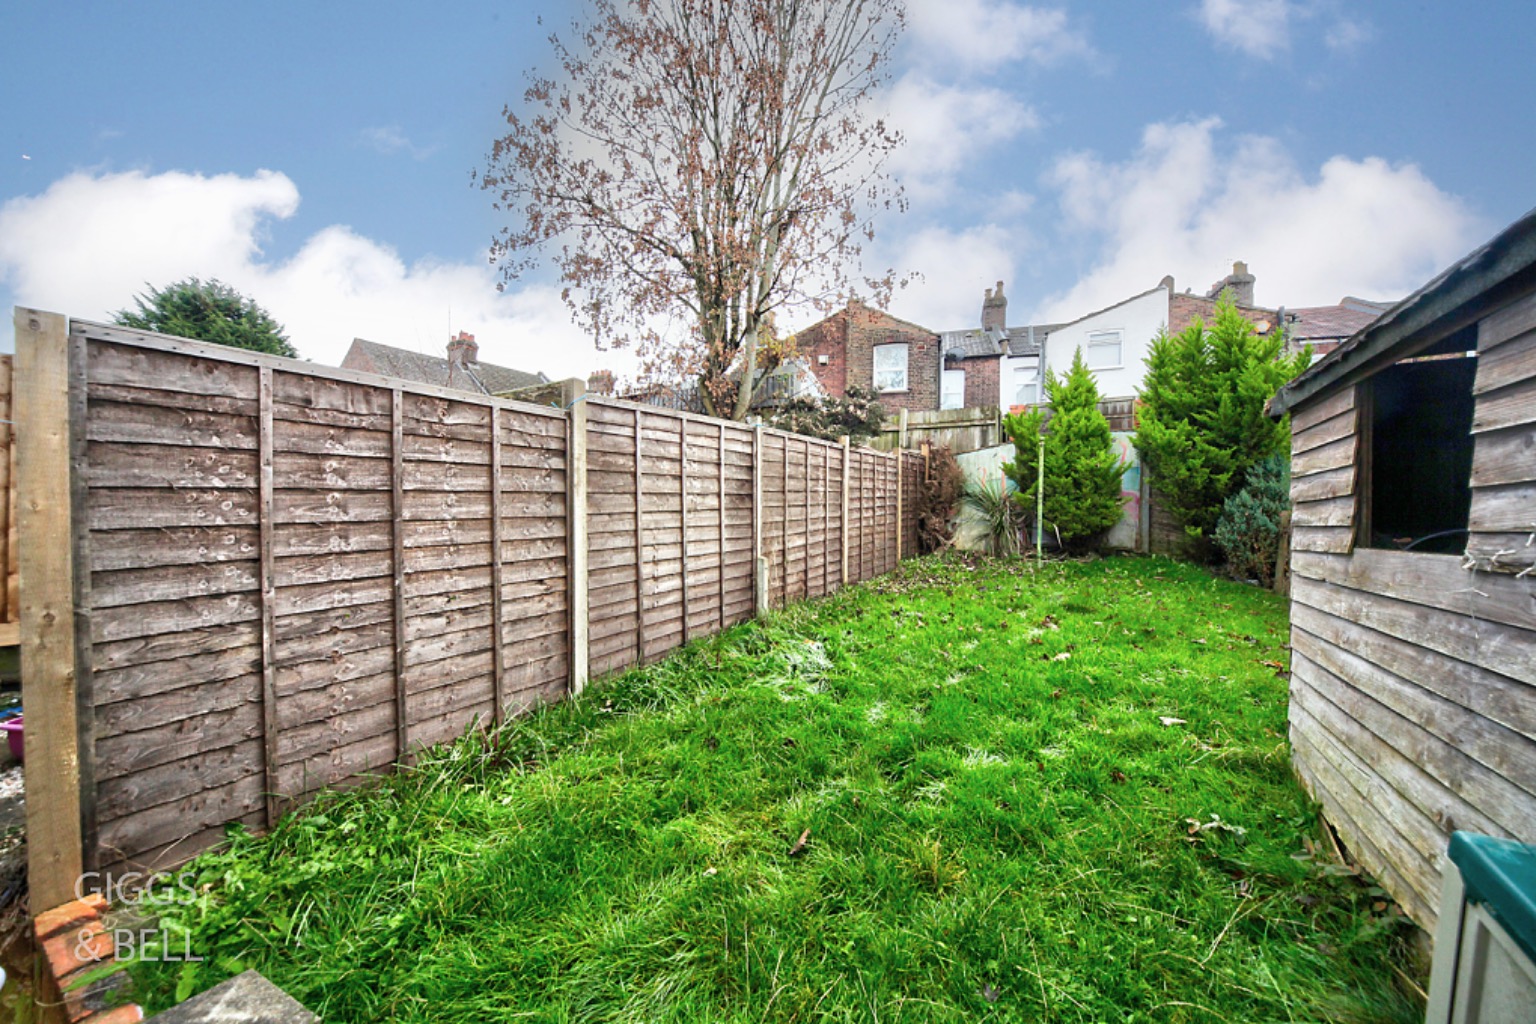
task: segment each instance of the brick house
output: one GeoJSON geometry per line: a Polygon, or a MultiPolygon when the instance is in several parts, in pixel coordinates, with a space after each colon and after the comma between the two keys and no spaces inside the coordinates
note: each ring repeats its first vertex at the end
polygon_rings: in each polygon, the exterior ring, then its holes
{"type": "Polygon", "coordinates": [[[1001,387],[1000,378],[1002,360],[1008,345],[1008,334],[1006,326],[1006,300],[1003,282],[998,280],[995,289],[986,289],[982,305],[980,328],[942,332],[940,336],[940,350],[942,354],[940,409],[997,407],[1001,387]]]}
{"type": "Polygon", "coordinates": [[[850,387],[873,389],[886,409],[931,410],[940,408],[940,336],[927,328],[900,319],[853,299],[846,307],[797,334],[798,351],[809,360],[810,369],[827,395],[844,396],[850,387]]]}

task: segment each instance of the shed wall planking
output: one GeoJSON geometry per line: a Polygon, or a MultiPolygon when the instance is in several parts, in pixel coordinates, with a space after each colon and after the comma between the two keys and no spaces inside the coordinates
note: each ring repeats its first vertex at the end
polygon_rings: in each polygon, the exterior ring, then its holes
{"type": "Polygon", "coordinates": [[[1484,316],[1479,326],[1479,362],[1474,393],[1472,508],[1466,556],[1366,548],[1361,543],[1361,489],[1368,487],[1369,457],[1363,394],[1370,381],[1326,391],[1296,408],[1292,423],[1292,669],[1290,731],[1294,766],[1348,847],[1421,926],[1434,928],[1449,832],[1463,828],[1536,843],[1536,629],[1536,577],[1519,574],[1536,552],[1526,541],[1536,531],[1534,402],[1520,399],[1536,378],[1536,299],[1527,298],[1484,316]]]}

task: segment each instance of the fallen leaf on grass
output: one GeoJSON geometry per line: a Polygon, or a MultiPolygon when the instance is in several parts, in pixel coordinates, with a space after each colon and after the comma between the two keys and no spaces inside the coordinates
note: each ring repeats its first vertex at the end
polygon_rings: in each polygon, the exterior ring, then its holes
{"type": "Polygon", "coordinates": [[[1064,651],[1052,657],[1050,660],[1057,662],[1069,660],[1073,655],[1069,652],[1064,651]]]}
{"type": "MultiPolygon", "coordinates": [[[[1238,836],[1245,836],[1247,831],[1245,827],[1235,825],[1222,821],[1218,815],[1212,814],[1209,821],[1203,822],[1194,818],[1187,818],[1183,820],[1188,824],[1187,835],[1193,837],[1197,837],[1202,833],[1213,830],[1218,830],[1238,836]]],[[[1191,843],[1199,840],[1191,838],[1191,843]]]]}
{"type": "Polygon", "coordinates": [[[1186,720],[1180,718],[1167,716],[1159,716],[1159,720],[1163,726],[1172,726],[1186,724],[1186,720]]]}
{"type": "Polygon", "coordinates": [[[812,831],[807,827],[801,834],[798,839],[788,852],[788,855],[792,857],[801,853],[806,847],[812,831]]]}
{"type": "Polygon", "coordinates": [[[998,991],[989,983],[983,987],[980,993],[988,1003],[995,1003],[998,998],[998,991]]]}

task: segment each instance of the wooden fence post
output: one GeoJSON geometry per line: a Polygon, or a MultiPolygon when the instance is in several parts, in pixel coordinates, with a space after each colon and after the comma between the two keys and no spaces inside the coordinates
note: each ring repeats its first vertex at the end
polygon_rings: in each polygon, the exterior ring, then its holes
{"type": "Polygon", "coordinates": [[[82,873],[84,833],[82,809],[82,753],[91,738],[88,663],[78,644],[75,576],[77,551],[72,487],[80,467],[73,465],[73,441],[84,425],[71,423],[69,327],[65,316],[16,307],[14,321],[17,383],[15,389],[19,533],[26,540],[19,545],[21,658],[28,727],[25,731],[27,854],[31,905],[35,914],[71,901],[82,873]]]}
{"type": "Polygon", "coordinates": [[[753,426],[752,499],[752,540],[754,615],[760,617],[767,613],[768,569],[766,561],[762,554],[762,497],[763,429],[760,423],[753,426]]]}
{"type": "Polygon", "coordinates": [[[842,466],[841,497],[840,511],[841,515],[840,534],[841,545],[840,562],[840,587],[846,587],[849,583],[848,573],[849,563],[849,507],[851,448],[849,435],[843,435],[840,440],[843,455],[842,466]]]}
{"type": "Polygon", "coordinates": [[[404,584],[404,474],[403,391],[397,387],[391,390],[392,528],[392,583],[397,764],[405,764],[408,753],[409,725],[407,701],[404,584]]]}
{"type": "Polygon", "coordinates": [[[589,645],[587,475],[587,417],[586,386],[582,380],[574,378],[563,382],[562,399],[567,414],[566,493],[568,652],[568,687],[571,696],[580,696],[589,680],[589,645]]]}
{"type": "Polygon", "coordinates": [[[12,356],[0,356],[0,646],[13,646],[19,643],[16,607],[11,601],[7,584],[10,570],[14,563],[16,549],[10,538],[9,524],[12,520],[14,480],[12,476],[11,454],[12,450],[12,356]]]}
{"type": "Polygon", "coordinates": [[[645,665],[644,643],[645,639],[644,574],[644,525],[643,496],[644,492],[643,477],[643,414],[640,408],[636,407],[633,414],[633,424],[635,448],[634,461],[634,487],[636,512],[635,537],[636,570],[635,574],[636,594],[636,621],[635,625],[636,665],[645,665]]]}
{"type": "Polygon", "coordinates": [[[278,745],[279,733],[275,677],[276,659],[275,616],[274,498],[273,412],[274,388],[272,368],[263,365],[258,371],[258,425],[259,581],[261,600],[261,654],[263,758],[266,826],[271,829],[279,818],[278,745]]]}
{"type": "Polygon", "coordinates": [[[717,476],[718,496],[718,553],[717,562],[718,628],[722,631],[725,627],[726,604],[725,561],[727,544],[725,511],[726,505],[725,469],[726,465],[726,433],[725,422],[718,423],[718,472],[717,476]]]}
{"type": "Polygon", "coordinates": [[[906,448],[908,444],[909,410],[905,408],[901,408],[898,412],[898,427],[897,450],[902,450],[906,448]]]}
{"type": "Polygon", "coordinates": [[[896,462],[896,559],[898,566],[903,557],[904,509],[903,474],[905,458],[905,451],[904,447],[895,452],[896,462]]]}
{"type": "Polygon", "coordinates": [[[692,636],[690,626],[690,590],[688,584],[690,567],[688,532],[688,420],[683,416],[678,416],[677,421],[679,430],[680,448],[679,478],[681,534],[681,568],[680,577],[682,616],[682,635],[684,644],[688,643],[692,636]]]}
{"type": "Polygon", "coordinates": [[[490,418],[491,498],[490,506],[491,532],[492,649],[493,693],[495,704],[492,718],[497,726],[504,724],[508,699],[507,669],[503,629],[504,623],[504,546],[502,534],[504,501],[502,491],[503,482],[501,420],[501,410],[493,405],[489,408],[490,418]]]}

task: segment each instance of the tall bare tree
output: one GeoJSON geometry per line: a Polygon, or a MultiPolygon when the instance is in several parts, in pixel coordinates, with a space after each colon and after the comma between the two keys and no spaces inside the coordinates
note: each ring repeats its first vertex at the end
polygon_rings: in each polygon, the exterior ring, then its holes
{"type": "MultiPolygon", "coordinates": [[[[863,242],[873,237],[871,215],[900,199],[881,171],[884,158],[901,140],[871,109],[905,13],[900,0],[590,0],[587,20],[573,26],[574,44],[550,37],[561,69],[559,78],[532,77],[523,110],[505,110],[509,132],[495,142],[480,180],[515,223],[498,233],[491,252],[511,281],[553,249],[568,305],[601,346],[633,344],[651,374],[697,375],[708,411],[739,420],[747,414],[759,368],[761,327],[773,309],[810,303],[824,309],[847,288],[863,242]],[[682,315],[686,340],[653,325],[682,315]]],[[[890,293],[890,275],[862,283],[879,300],[890,293]]]]}

